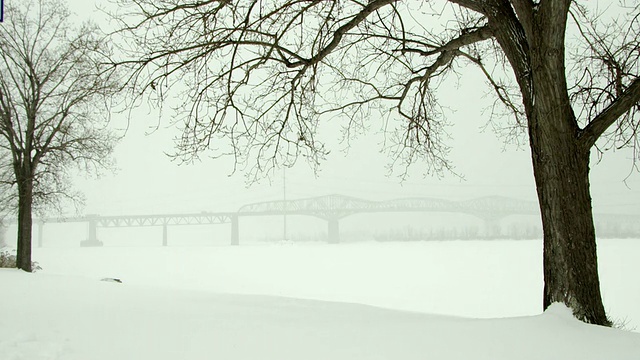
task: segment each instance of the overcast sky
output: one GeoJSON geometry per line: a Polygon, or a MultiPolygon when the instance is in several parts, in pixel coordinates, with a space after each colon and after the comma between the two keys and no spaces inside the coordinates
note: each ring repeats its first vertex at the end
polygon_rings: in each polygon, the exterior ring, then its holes
{"type": "MultiPolygon", "coordinates": [[[[434,197],[459,200],[492,195],[500,195],[535,201],[536,197],[529,150],[526,145],[519,149],[514,146],[504,147],[503,141],[489,130],[481,131],[488,120],[482,110],[490,103],[483,96],[486,92],[483,82],[471,70],[459,88],[449,87],[441,97],[443,104],[451,107],[448,117],[453,126],[449,130],[452,137],[449,144],[452,148],[450,158],[456,170],[465,180],[446,173],[444,178],[422,176],[424,164],[413,165],[411,178],[402,183],[394,174],[389,178],[386,166],[391,160],[380,152],[380,136],[374,134],[379,125],[373,120],[371,133],[354,141],[348,154],[343,153],[341,146],[332,146],[330,156],[322,164],[317,178],[303,160],[293,168],[286,171],[287,198],[310,197],[336,193],[373,200],[406,197],[434,197]]],[[[143,109],[138,109],[128,132],[114,153],[119,169],[116,174],[106,174],[100,179],[87,179],[81,176],[76,179],[76,188],[86,194],[85,214],[130,214],[217,211],[233,211],[248,202],[283,199],[283,172],[278,172],[271,181],[265,180],[248,188],[243,173],[232,174],[231,159],[215,160],[204,158],[200,164],[179,166],[164,154],[172,151],[172,138],[178,134],[177,130],[168,127],[168,123],[161,122],[159,129],[150,135],[144,135],[158,126],[158,118],[143,109]]],[[[640,174],[630,173],[632,166],[630,151],[608,152],[599,164],[592,162],[591,183],[595,212],[616,212],[640,214],[640,174]]],[[[83,18],[97,18],[99,14],[92,12],[92,1],[70,0],[71,8],[83,18]]],[[[115,120],[113,126],[121,126],[122,121],[115,120]]]]}

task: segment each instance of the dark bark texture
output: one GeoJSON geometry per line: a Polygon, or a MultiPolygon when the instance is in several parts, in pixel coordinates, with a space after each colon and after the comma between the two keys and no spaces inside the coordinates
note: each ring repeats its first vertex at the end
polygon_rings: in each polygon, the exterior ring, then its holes
{"type": "MultiPolygon", "coordinates": [[[[544,245],[543,263],[544,267],[544,308],[555,302],[562,302],[572,308],[576,317],[587,322],[602,325],[609,325],[601,298],[598,272],[595,231],[593,221],[589,183],[589,151],[584,149],[577,139],[578,133],[568,99],[553,92],[553,83],[542,76],[541,80],[536,80],[536,103],[533,108],[532,125],[529,129],[534,172],[543,223],[544,245]]],[[[555,73],[552,69],[547,73],[555,73]]]]}
{"type": "Polygon", "coordinates": [[[581,133],[568,95],[565,64],[565,31],[570,0],[552,0],[538,6],[520,1],[495,0],[491,1],[458,1],[463,5],[485,14],[489,21],[489,25],[511,65],[521,90],[527,121],[534,173],[542,218],[544,239],[543,265],[544,269],[544,284],[543,305],[545,309],[554,302],[562,302],[572,309],[576,317],[588,323],[610,325],[605,313],[600,291],[597,260],[595,229],[593,222],[589,182],[589,146],[585,146],[580,139],[581,133]]]}
{"type": "Polygon", "coordinates": [[[513,8],[508,1],[496,1],[484,8],[497,39],[511,64],[522,93],[527,120],[534,172],[542,218],[544,238],[544,284],[543,305],[545,309],[554,302],[562,302],[572,309],[575,316],[586,322],[603,325],[611,325],[605,314],[600,291],[598,271],[595,232],[593,222],[589,182],[589,149],[579,142],[580,130],[568,95],[565,64],[565,31],[570,1],[558,0],[535,6],[515,0],[513,8]]]}
{"type": "Polygon", "coordinates": [[[17,268],[21,269],[28,272],[32,272],[32,257],[31,253],[32,247],[32,222],[33,182],[30,176],[25,176],[18,180],[19,185],[18,186],[19,197],[18,202],[18,222],[17,245],[16,264],[17,268]]]}
{"type": "Polygon", "coordinates": [[[563,302],[573,310],[575,316],[586,322],[603,325],[611,325],[605,313],[601,295],[598,272],[595,231],[593,221],[589,181],[589,151],[579,143],[579,128],[568,96],[565,65],[565,30],[569,1],[556,1],[556,6],[542,7],[534,17],[531,39],[530,55],[532,71],[533,104],[529,122],[530,143],[535,177],[543,224],[544,242],[544,308],[555,302],[563,302]]]}
{"type": "Polygon", "coordinates": [[[589,164],[590,148],[594,140],[581,139],[582,133],[573,110],[567,87],[565,63],[565,34],[570,0],[552,0],[536,5],[531,2],[515,0],[453,1],[486,15],[491,29],[512,67],[521,92],[527,121],[534,173],[542,218],[544,238],[543,266],[544,270],[544,284],[543,305],[545,309],[554,302],[562,302],[571,308],[577,318],[589,323],[610,326],[602,301],[599,281],[595,231],[593,221],[589,181],[589,164]]]}
{"type": "Polygon", "coordinates": [[[542,218],[544,238],[544,308],[555,302],[561,302],[572,308],[575,316],[586,322],[603,325],[611,325],[605,313],[601,295],[598,272],[595,231],[593,221],[589,181],[589,149],[582,146],[579,140],[580,130],[568,96],[565,65],[565,30],[569,1],[554,1],[534,12],[531,31],[528,35],[532,103],[528,112],[528,122],[534,172],[542,218]]]}

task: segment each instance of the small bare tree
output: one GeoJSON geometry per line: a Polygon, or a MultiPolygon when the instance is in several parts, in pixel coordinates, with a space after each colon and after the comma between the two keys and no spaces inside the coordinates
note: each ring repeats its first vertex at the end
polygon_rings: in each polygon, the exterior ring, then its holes
{"type": "Polygon", "coordinates": [[[30,0],[7,4],[5,21],[0,28],[0,135],[3,140],[0,145],[10,156],[11,182],[17,189],[18,230],[17,243],[17,267],[31,272],[32,211],[35,198],[41,206],[68,194],[68,170],[75,168],[92,171],[109,164],[108,157],[112,150],[115,138],[106,128],[108,113],[106,106],[116,87],[109,73],[103,71],[101,60],[105,57],[106,44],[97,27],[87,23],[76,29],[70,25],[70,14],[64,2],[56,0],[30,0]]]}
{"type": "Polygon", "coordinates": [[[218,136],[231,140],[232,152],[240,162],[258,158],[257,169],[274,165],[280,155],[290,160],[302,154],[316,161],[325,151],[314,136],[323,115],[342,115],[351,131],[372,118],[383,118],[383,129],[396,129],[387,138],[400,162],[408,164],[421,158],[436,171],[448,169],[447,150],[443,137],[446,122],[438,105],[437,86],[460,75],[460,68],[471,65],[486,77],[487,89],[496,96],[495,115],[507,112],[514,121],[508,128],[527,130],[544,230],[544,308],[557,301],[569,305],[578,319],[597,324],[609,325],[601,298],[589,183],[589,165],[591,148],[636,145],[640,94],[640,7],[635,3],[601,1],[612,13],[593,13],[583,6],[587,1],[557,0],[441,0],[437,1],[357,0],[276,0],[272,1],[254,0],[119,0],[119,10],[113,16],[122,21],[121,34],[134,52],[129,60],[118,63],[131,69],[130,83],[136,97],[144,93],[161,104],[172,87],[183,101],[176,109],[184,131],[178,149],[189,158],[207,150],[218,136]]]}

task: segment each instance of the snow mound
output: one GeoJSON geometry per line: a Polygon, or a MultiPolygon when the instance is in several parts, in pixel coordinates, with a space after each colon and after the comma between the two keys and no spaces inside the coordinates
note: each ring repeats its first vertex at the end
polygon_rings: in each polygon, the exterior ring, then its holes
{"type": "Polygon", "coordinates": [[[0,281],[3,285],[2,314],[0,325],[0,353],[3,359],[128,360],[222,359],[227,360],[357,360],[422,359],[561,360],[572,359],[591,360],[611,358],[618,360],[637,360],[640,353],[640,334],[584,324],[573,320],[569,324],[570,310],[561,305],[554,305],[542,316],[479,320],[382,309],[364,305],[296,299],[268,296],[221,294],[173,289],[146,288],[127,284],[116,286],[95,280],[44,274],[28,274],[17,271],[0,269],[0,281]]]}
{"type": "Polygon", "coordinates": [[[576,320],[573,315],[573,311],[567,306],[563,303],[559,302],[552,303],[545,311],[544,314],[553,316],[569,320],[576,320]]]}

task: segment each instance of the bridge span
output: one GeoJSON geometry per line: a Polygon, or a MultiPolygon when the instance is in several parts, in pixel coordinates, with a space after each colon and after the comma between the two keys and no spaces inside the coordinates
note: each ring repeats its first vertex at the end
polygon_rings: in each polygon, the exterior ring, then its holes
{"type": "Polygon", "coordinates": [[[235,245],[239,244],[238,228],[238,218],[237,213],[220,213],[200,212],[202,213],[180,214],[131,215],[108,216],[94,215],[89,215],[76,217],[58,218],[50,218],[38,219],[34,221],[38,226],[39,230],[38,235],[38,246],[43,246],[43,237],[44,225],[47,223],[88,223],[88,234],[87,239],[81,242],[81,246],[101,246],[104,244],[98,239],[97,232],[97,228],[102,227],[106,228],[113,227],[139,227],[162,226],[163,230],[162,246],[168,246],[168,227],[173,226],[196,225],[212,225],[230,223],[232,227],[231,238],[231,244],[235,245]]]}
{"type": "Polygon", "coordinates": [[[499,219],[512,215],[540,215],[537,203],[498,196],[483,197],[464,201],[456,201],[434,198],[409,198],[375,201],[335,194],[325,196],[297,199],[260,202],[245,205],[235,212],[206,212],[186,214],[126,215],[111,216],[91,215],[62,218],[44,218],[33,221],[39,226],[38,247],[43,245],[44,226],[48,223],[64,223],[79,222],[88,224],[88,238],[81,242],[81,246],[102,246],[96,230],[100,227],[131,227],[162,226],[163,230],[162,246],[168,246],[168,226],[201,225],[231,224],[231,245],[239,245],[240,241],[239,218],[252,216],[297,215],[312,216],[328,221],[328,243],[340,243],[339,221],[348,216],[361,213],[422,212],[459,213],[471,215],[484,220],[487,227],[493,231],[499,230],[499,219]]]}
{"type": "Polygon", "coordinates": [[[348,216],[360,213],[422,212],[459,213],[471,215],[482,219],[491,232],[495,232],[499,227],[499,220],[510,215],[539,215],[538,203],[528,202],[506,197],[497,196],[483,197],[475,199],[462,201],[456,201],[434,198],[407,198],[379,201],[374,201],[341,195],[330,195],[326,196],[282,201],[271,201],[249,204],[242,207],[238,210],[238,216],[293,215],[306,215],[323,219],[328,222],[328,243],[340,243],[339,220],[348,216]]]}

